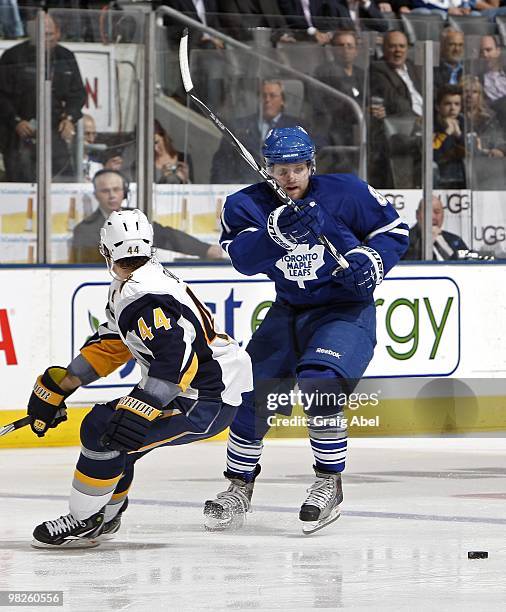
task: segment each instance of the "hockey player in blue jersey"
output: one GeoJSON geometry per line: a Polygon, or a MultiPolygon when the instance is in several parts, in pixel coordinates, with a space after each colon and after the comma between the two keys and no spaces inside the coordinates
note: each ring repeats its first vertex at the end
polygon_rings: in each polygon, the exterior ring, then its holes
{"type": "Polygon", "coordinates": [[[28,405],[32,430],[40,437],[66,419],[65,399],[82,384],[88,384],[108,374],[133,357],[141,368],[141,381],[125,396],[107,403],[95,405],[83,420],[81,427],[81,451],[74,474],[70,497],[70,513],[42,523],[34,529],[33,546],[37,548],[81,548],[95,546],[119,529],[121,517],[128,503],[128,492],[134,476],[134,464],[147,453],[161,446],[184,444],[216,435],[230,424],[241,401],[241,394],[252,389],[251,360],[235,340],[215,329],[211,314],[184,283],[163,268],[152,254],[153,228],[139,209],[112,212],[101,231],[101,251],[113,276],[106,308],[106,321],[85,344],[67,367],[49,367],[37,380],[28,405]]]}
{"type": "Polygon", "coordinates": [[[284,391],[296,381],[303,395],[316,478],[299,513],[304,533],[311,533],[337,519],[342,498],[341,473],[344,469],[347,443],[346,430],[340,418],[342,408],[328,400],[311,403],[306,400],[317,391],[323,399],[325,392],[349,394],[362,376],[373,356],[376,324],[373,291],[408,248],[409,231],[389,202],[365,182],[350,174],[315,175],[315,147],[309,135],[300,126],[271,129],[262,148],[267,171],[297,204],[300,211],[280,203],[267,183],[255,184],[228,196],[223,210],[221,243],[237,270],[246,275],[264,273],[275,283],[276,299],[246,348],[252,360],[255,393],[247,393],[230,428],[225,476],[230,482],[229,489],[206,503],[204,508],[205,526],[209,531],[241,526],[250,507],[255,479],[259,475],[263,440],[269,428],[269,410],[266,401],[267,393],[284,391]],[[350,266],[343,270],[315,237],[325,235],[339,252],[344,254],[350,266]]]}

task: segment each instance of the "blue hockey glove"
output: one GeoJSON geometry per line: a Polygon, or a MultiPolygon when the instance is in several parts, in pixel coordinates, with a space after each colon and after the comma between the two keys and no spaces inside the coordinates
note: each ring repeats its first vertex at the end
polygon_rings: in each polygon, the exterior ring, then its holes
{"type": "Polygon", "coordinates": [[[309,244],[311,247],[318,243],[317,237],[322,233],[323,225],[323,215],[320,208],[313,200],[308,199],[296,202],[300,210],[295,210],[291,206],[285,205],[277,208],[271,212],[268,218],[267,227],[270,238],[275,242],[288,250],[292,250],[299,244],[309,244]]]}
{"type": "Polygon", "coordinates": [[[159,403],[152,397],[136,387],[131,394],[120,399],[117,404],[113,415],[101,440],[101,444],[106,448],[121,451],[137,450],[143,446],[149,431],[152,422],[162,414],[162,410],[152,404],[159,403]]]}
{"type": "Polygon", "coordinates": [[[384,274],[383,262],[378,252],[371,248],[362,245],[348,251],[345,255],[350,267],[346,269],[338,268],[332,274],[333,280],[349,289],[357,295],[361,297],[367,297],[372,295],[376,287],[382,282],[384,274]]]}
{"type": "Polygon", "coordinates": [[[67,373],[67,369],[57,366],[53,366],[46,369],[44,373],[38,377],[28,402],[28,408],[27,413],[32,419],[30,426],[33,432],[39,437],[43,437],[49,428],[54,428],[62,422],[67,420],[65,400],[72,392],[65,392],[60,388],[59,384],[67,373]]]}

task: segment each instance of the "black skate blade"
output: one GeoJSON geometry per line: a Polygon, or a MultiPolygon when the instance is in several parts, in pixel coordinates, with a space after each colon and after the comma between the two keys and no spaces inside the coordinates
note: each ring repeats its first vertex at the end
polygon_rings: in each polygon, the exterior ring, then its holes
{"type": "Polygon", "coordinates": [[[310,535],[318,531],[334,522],[341,516],[339,508],[336,508],[327,518],[321,521],[311,522],[303,522],[302,531],[304,535],[310,535]]]}

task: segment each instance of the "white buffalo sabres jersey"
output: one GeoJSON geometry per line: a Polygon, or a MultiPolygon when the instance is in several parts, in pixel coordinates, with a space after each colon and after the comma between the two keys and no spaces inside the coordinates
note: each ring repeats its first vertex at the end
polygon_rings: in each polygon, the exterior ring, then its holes
{"type": "Polygon", "coordinates": [[[100,376],[106,376],[133,357],[141,367],[142,377],[139,385],[142,389],[148,376],[168,381],[179,386],[183,397],[216,400],[235,406],[241,404],[241,393],[252,390],[252,370],[249,356],[234,339],[216,329],[210,312],[195,296],[187,285],[169,272],[156,260],[152,259],[134,272],[127,281],[115,281],[111,283],[106,311],[107,323],[103,324],[81,349],[81,353],[100,376]]]}

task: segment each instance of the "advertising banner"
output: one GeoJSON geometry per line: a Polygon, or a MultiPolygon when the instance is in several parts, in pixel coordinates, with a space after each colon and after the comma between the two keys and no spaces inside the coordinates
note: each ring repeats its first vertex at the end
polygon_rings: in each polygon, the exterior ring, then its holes
{"type": "MultiPolygon", "coordinates": [[[[420,377],[500,378],[506,370],[506,362],[501,321],[506,318],[506,301],[502,298],[506,281],[506,269],[502,265],[398,266],[374,293],[377,309],[377,344],[374,358],[366,372],[366,377],[420,377]]],[[[15,409],[23,406],[35,377],[49,364],[66,365],[77,353],[80,347],[104,319],[104,310],[110,278],[105,268],[44,268],[23,270],[0,269],[0,282],[10,290],[3,292],[0,302],[0,379],[9,383],[3,386],[0,401],[0,409],[15,409]]],[[[274,285],[264,276],[245,278],[228,266],[184,267],[173,267],[174,272],[186,281],[213,313],[217,325],[245,345],[265,316],[274,298],[274,285]]],[[[106,379],[98,381],[72,395],[70,403],[91,403],[114,398],[138,381],[139,373],[133,362],[129,362],[106,379]]]]}

